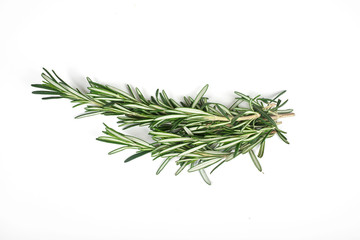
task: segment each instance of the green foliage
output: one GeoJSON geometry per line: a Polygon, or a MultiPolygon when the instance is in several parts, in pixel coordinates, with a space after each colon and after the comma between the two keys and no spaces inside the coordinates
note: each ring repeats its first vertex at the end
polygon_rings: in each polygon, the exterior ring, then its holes
{"type": "Polygon", "coordinates": [[[199,172],[204,181],[210,185],[211,183],[204,169],[213,167],[211,173],[220,166],[242,154],[249,154],[258,171],[263,171],[253,149],[260,144],[258,157],[262,157],[264,153],[265,140],[277,134],[284,142],[288,143],[285,133],[278,128],[277,119],[281,117],[292,116],[291,109],[280,110],[288,100],[282,103],[278,97],[285,93],[285,90],[272,99],[258,96],[254,98],[238,92],[234,102],[229,108],[222,104],[208,102],[208,98],[204,97],[209,85],[204,86],[194,99],[190,97],[184,97],[184,102],[178,102],[168,96],[165,91],[157,90],[154,97],[146,98],[138,88],[133,89],[129,84],[126,91],[107,85],[97,83],[88,78],[89,92],[84,92],[70,86],[57,76],[54,71],[50,72],[44,69],[45,73],[41,75],[44,80],[42,84],[35,84],[31,86],[41,89],[33,92],[35,94],[45,95],[44,99],[50,99],[65,98],[71,100],[75,107],[85,104],[85,112],[75,118],[82,118],[99,114],[117,117],[119,126],[125,129],[137,126],[149,126],[153,142],[150,143],[136,137],[124,134],[105,125],[104,136],[99,136],[97,140],[118,145],[119,146],[108,154],[113,154],[128,149],[137,149],[136,153],[125,160],[125,163],[149,153],[155,159],[160,158],[164,159],[157,172],[158,175],[170,161],[175,158],[175,163],[180,166],[174,175],[177,175],[188,166],[188,172],[199,172]]]}

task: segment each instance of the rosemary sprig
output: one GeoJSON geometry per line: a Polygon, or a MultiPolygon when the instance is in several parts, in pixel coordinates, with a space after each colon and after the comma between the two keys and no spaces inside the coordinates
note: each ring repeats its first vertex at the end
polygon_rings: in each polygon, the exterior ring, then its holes
{"type": "Polygon", "coordinates": [[[158,175],[174,157],[179,168],[174,175],[177,175],[186,168],[191,172],[198,171],[206,183],[211,183],[204,169],[213,167],[211,173],[220,166],[241,154],[248,153],[257,169],[263,171],[258,159],[264,155],[265,140],[277,134],[285,143],[289,143],[284,135],[286,133],[278,128],[278,118],[293,116],[292,109],[280,110],[288,101],[282,103],[279,97],[286,92],[283,91],[273,98],[264,98],[259,95],[253,98],[238,92],[233,104],[229,107],[219,103],[208,102],[208,98],[204,97],[209,85],[204,86],[195,98],[189,97],[184,97],[184,101],[178,102],[168,96],[165,91],[156,90],[155,95],[147,99],[138,88],[133,88],[127,84],[127,91],[107,85],[97,83],[88,78],[89,92],[82,92],[78,89],[72,87],[60,78],[54,71],[50,72],[45,69],[41,76],[45,79],[42,84],[32,84],[32,86],[41,89],[33,92],[35,94],[47,95],[43,100],[63,98],[70,99],[75,107],[85,104],[85,112],[75,118],[81,118],[99,114],[117,116],[119,126],[124,129],[136,126],[148,126],[154,142],[150,143],[136,137],[124,134],[105,125],[104,136],[98,137],[97,140],[118,145],[116,149],[112,150],[109,154],[114,154],[126,149],[137,149],[136,153],[125,160],[125,163],[149,153],[155,159],[160,158],[164,159],[157,172],[158,175]],[[257,157],[253,150],[257,145],[261,145],[257,157]]]}

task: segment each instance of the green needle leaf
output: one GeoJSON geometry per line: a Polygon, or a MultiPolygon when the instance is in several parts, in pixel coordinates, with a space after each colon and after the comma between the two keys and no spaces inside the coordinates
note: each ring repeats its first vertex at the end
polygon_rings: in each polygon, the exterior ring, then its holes
{"type": "Polygon", "coordinates": [[[254,154],[253,150],[250,150],[249,153],[252,160],[257,169],[261,172],[262,170],[261,166],[255,154],[254,154]]]}
{"type": "Polygon", "coordinates": [[[289,144],[289,143],[286,137],[279,131],[277,131],[277,133],[281,140],[282,140],[286,143],[289,144]]]}
{"type": "Polygon", "coordinates": [[[222,158],[214,158],[216,159],[206,161],[201,163],[197,165],[196,165],[188,170],[188,172],[192,172],[208,167],[222,160],[220,159],[222,158]]]}
{"type": "Polygon", "coordinates": [[[35,94],[50,95],[57,95],[58,93],[54,91],[34,91],[31,93],[35,94]]]}
{"type": "Polygon", "coordinates": [[[260,145],[260,148],[258,153],[258,157],[261,158],[263,157],[265,145],[265,141],[262,141],[260,145]]]}
{"type": "Polygon", "coordinates": [[[211,174],[219,167],[226,161],[224,160],[221,162],[211,170],[210,174],[211,174]]]}
{"type": "Polygon", "coordinates": [[[277,96],[273,98],[273,102],[274,101],[286,92],[286,90],[284,90],[280,92],[277,96]]]}
{"type": "Polygon", "coordinates": [[[239,151],[241,144],[242,143],[238,143],[238,145],[237,143],[234,151],[234,157],[236,157],[239,153],[239,151]]]}
{"type": "Polygon", "coordinates": [[[124,145],[128,144],[127,142],[122,140],[116,139],[112,137],[100,136],[102,137],[99,137],[95,140],[97,140],[109,143],[118,144],[124,145]]]}
{"type": "Polygon", "coordinates": [[[175,176],[179,175],[189,163],[190,162],[184,162],[182,163],[181,164],[181,165],[177,171],[175,172],[175,176]]]}
{"type": "Polygon", "coordinates": [[[200,169],[199,172],[203,180],[209,185],[211,185],[211,182],[206,173],[204,169],[200,169]]]}
{"type": "Polygon", "coordinates": [[[169,157],[165,159],[158,169],[156,173],[157,175],[160,174],[160,173],[164,168],[170,161],[173,157],[169,157]]]}
{"type": "Polygon", "coordinates": [[[194,101],[191,106],[191,108],[195,108],[195,107],[202,97],[203,97],[207,90],[209,85],[207,83],[197,95],[194,101]]]}
{"type": "Polygon", "coordinates": [[[128,147],[119,147],[121,148],[117,148],[109,152],[108,154],[111,155],[119,152],[122,151],[128,147]]]}
{"type": "Polygon", "coordinates": [[[140,151],[136,153],[127,158],[124,162],[126,163],[133,160],[146,154],[150,152],[151,151],[140,151]]]}
{"type": "Polygon", "coordinates": [[[100,112],[86,112],[88,113],[84,113],[79,115],[75,117],[75,119],[79,119],[87,117],[97,115],[102,113],[100,112]]]}
{"type": "Polygon", "coordinates": [[[192,148],[186,151],[181,153],[181,154],[178,155],[178,157],[184,156],[195,151],[200,149],[206,146],[208,144],[202,144],[202,145],[192,148]]]}
{"type": "Polygon", "coordinates": [[[45,100],[56,99],[65,98],[63,97],[43,97],[42,99],[45,100]]]}

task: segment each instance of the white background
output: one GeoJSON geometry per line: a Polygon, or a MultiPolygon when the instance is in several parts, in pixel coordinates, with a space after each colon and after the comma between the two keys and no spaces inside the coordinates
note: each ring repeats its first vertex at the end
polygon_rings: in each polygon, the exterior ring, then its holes
{"type": "MultiPolygon", "coordinates": [[[[0,189],[0,240],[25,239],[232,239],[360,239],[359,111],[358,82],[360,78],[360,1],[108,1],[10,1],[0,1],[0,98],[1,102],[0,189]],[[254,95],[272,96],[281,90],[287,89],[288,106],[295,109],[296,117],[283,120],[282,129],[288,132],[289,146],[276,137],[268,140],[262,164],[264,175],[258,172],[248,156],[242,156],[224,165],[211,175],[212,186],[205,185],[199,174],[184,172],[175,178],[176,165],[170,163],[159,176],[154,175],[162,160],[152,161],[150,157],[144,157],[124,165],[123,160],[134,152],[128,151],[111,156],[106,155],[114,146],[96,141],[103,128],[102,121],[116,128],[116,119],[102,116],[78,120],[72,119],[83,110],[73,109],[67,100],[42,101],[39,96],[31,94],[30,83],[41,83],[42,67],[53,69],[71,84],[82,89],[86,87],[86,75],[99,82],[122,87],[127,83],[137,86],[149,97],[159,87],[177,100],[186,95],[194,96],[205,83],[211,84],[207,94],[212,100],[230,104],[235,90],[254,95]]],[[[141,131],[133,129],[126,132],[139,135],[141,131]]]]}

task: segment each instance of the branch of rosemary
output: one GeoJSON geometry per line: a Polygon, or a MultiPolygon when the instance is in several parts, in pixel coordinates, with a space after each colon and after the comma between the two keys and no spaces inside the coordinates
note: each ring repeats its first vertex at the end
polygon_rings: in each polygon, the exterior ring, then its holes
{"type": "Polygon", "coordinates": [[[264,98],[259,95],[253,98],[238,92],[234,92],[237,96],[231,106],[227,107],[222,104],[209,102],[205,95],[209,85],[204,86],[195,98],[189,97],[184,97],[184,101],[178,102],[168,96],[165,91],[156,90],[155,96],[146,99],[138,88],[133,88],[127,85],[127,92],[115,87],[94,82],[88,77],[89,92],[85,93],[70,86],[57,75],[54,71],[50,72],[45,69],[42,75],[44,80],[42,84],[33,84],[32,86],[41,89],[33,92],[35,94],[47,95],[43,100],[63,98],[70,99],[74,106],[86,105],[84,113],[75,118],[81,118],[100,114],[113,116],[117,117],[119,126],[125,129],[136,126],[148,126],[154,142],[150,143],[136,137],[124,134],[105,125],[104,136],[98,137],[97,140],[118,145],[119,147],[108,153],[113,154],[128,149],[137,149],[136,153],[125,160],[127,162],[149,153],[155,159],[160,158],[164,159],[157,172],[158,175],[172,159],[176,158],[176,164],[180,166],[174,175],[177,175],[188,166],[188,172],[198,171],[206,183],[211,184],[205,169],[211,166],[215,166],[210,173],[226,162],[230,161],[241,154],[249,154],[256,168],[262,171],[258,158],[264,155],[265,140],[277,134],[285,143],[289,143],[284,135],[286,133],[277,127],[282,122],[275,122],[280,118],[295,116],[291,109],[279,110],[288,102],[278,99],[285,91],[280,92],[275,98],[264,98]],[[259,152],[256,157],[253,149],[260,144],[259,152]]]}

